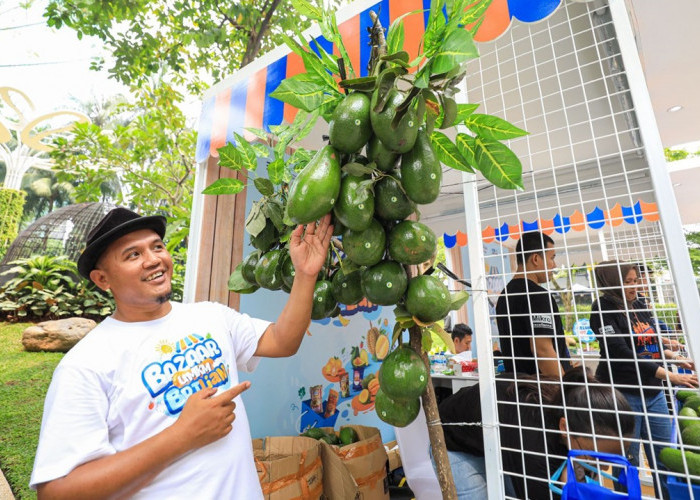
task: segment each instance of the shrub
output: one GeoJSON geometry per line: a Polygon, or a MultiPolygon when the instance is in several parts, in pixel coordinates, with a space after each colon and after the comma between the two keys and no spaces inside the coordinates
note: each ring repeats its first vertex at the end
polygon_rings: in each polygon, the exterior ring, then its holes
{"type": "Polygon", "coordinates": [[[64,256],[35,256],[10,262],[14,267],[2,274],[15,274],[0,291],[0,317],[10,321],[54,319],[72,316],[79,316],[100,319],[111,314],[114,308],[114,303],[111,297],[95,287],[93,283],[79,277],[75,263],[64,256]]]}
{"type": "Polygon", "coordinates": [[[19,224],[22,216],[25,196],[25,192],[12,189],[0,188],[0,259],[4,256],[7,249],[16,238],[18,234],[19,224]]]}

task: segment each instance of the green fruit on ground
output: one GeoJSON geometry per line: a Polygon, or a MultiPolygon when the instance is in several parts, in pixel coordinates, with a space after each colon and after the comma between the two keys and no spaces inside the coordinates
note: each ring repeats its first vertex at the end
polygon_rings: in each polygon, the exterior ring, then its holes
{"type": "Polygon", "coordinates": [[[691,446],[700,447],[700,426],[695,424],[685,427],[681,434],[681,439],[684,444],[691,446]]]}
{"type": "Polygon", "coordinates": [[[367,145],[367,155],[369,160],[375,163],[378,169],[384,172],[389,172],[395,167],[399,158],[399,154],[387,148],[379,139],[375,134],[370,139],[367,145]]]}
{"type": "Polygon", "coordinates": [[[285,255],[282,250],[276,249],[263,254],[258,261],[255,267],[254,274],[256,282],[262,287],[272,290],[280,289],[282,285],[282,261],[285,255]]]}
{"type": "Polygon", "coordinates": [[[428,323],[434,322],[444,318],[449,313],[452,299],[449,291],[445,285],[438,278],[431,275],[423,275],[412,278],[409,282],[405,305],[409,313],[423,322],[428,323]]]}
{"type": "Polygon", "coordinates": [[[329,130],[330,144],[338,151],[345,153],[354,153],[360,150],[368,141],[372,133],[372,129],[370,121],[370,98],[363,93],[355,92],[346,96],[333,112],[329,130]]]}
{"type": "Polygon", "coordinates": [[[331,280],[333,296],[337,302],[348,305],[352,305],[357,303],[363,298],[363,294],[361,284],[361,274],[359,269],[352,271],[347,274],[341,268],[336,271],[331,280]]]}
{"type": "Polygon", "coordinates": [[[689,398],[695,396],[700,396],[700,392],[693,390],[680,390],[676,392],[676,398],[681,401],[684,401],[689,398]]]}
{"type": "Polygon", "coordinates": [[[362,271],[361,278],[362,290],[365,297],[371,302],[378,305],[394,305],[402,298],[406,290],[408,282],[408,278],[402,265],[394,261],[389,260],[385,260],[362,271]]]}
{"type": "Polygon", "coordinates": [[[294,281],[295,273],[295,269],[293,264],[291,258],[286,252],[282,261],[281,274],[284,285],[291,289],[294,281]]]}
{"type": "Polygon", "coordinates": [[[340,442],[344,445],[348,445],[354,443],[358,441],[358,436],[356,432],[353,428],[349,427],[345,427],[340,430],[339,435],[340,442]]]}
{"type": "Polygon", "coordinates": [[[253,252],[244,258],[241,268],[241,273],[243,277],[248,283],[253,284],[257,284],[254,273],[256,265],[259,260],[260,256],[260,252],[253,252]]]}
{"type": "MultiPolygon", "coordinates": [[[[669,470],[686,475],[689,473],[695,475],[700,475],[700,454],[688,451],[683,452],[688,466],[687,471],[683,461],[683,456],[681,450],[668,447],[666,447],[661,450],[659,457],[661,461],[669,470]]],[[[697,479],[692,481],[697,483],[697,479]]]]}
{"type": "Polygon", "coordinates": [[[266,253],[279,239],[279,232],[271,220],[267,219],[265,226],[261,232],[258,235],[250,237],[250,242],[253,247],[258,249],[266,253]]]}
{"type": "Polygon", "coordinates": [[[679,412],[679,425],[682,430],[692,425],[696,425],[700,423],[700,419],[696,411],[689,407],[683,407],[679,412]]]}
{"type": "Polygon", "coordinates": [[[366,229],[372,221],[375,206],[374,195],[369,187],[362,187],[361,182],[368,180],[367,178],[348,175],[341,182],[341,186],[338,199],[333,209],[336,217],[345,227],[356,231],[360,231],[366,229]]]}
{"type": "Polygon", "coordinates": [[[692,408],[694,410],[700,415],[700,396],[691,396],[687,398],[686,398],[684,402],[684,407],[692,408]]]}
{"type": "Polygon", "coordinates": [[[391,258],[403,264],[416,265],[425,262],[435,255],[437,248],[437,241],[434,232],[426,225],[419,222],[406,220],[401,222],[390,231],[388,238],[388,250],[391,258]]]}
{"type": "Polygon", "coordinates": [[[385,393],[380,386],[375,397],[375,410],[379,418],[383,421],[395,427],[404,427],[414,421],[420,410],[420,398],[414,398],[407,400],[397,400],[392,398],[385,393]]]}
{"type": "Polygon", "coordinates": [[[288,195],[286,210],[288,218],[296,224],[306,224],[320,218],[331,211],[337,200],[340,188],[341,172],[337,152],[329,145],[322,147],[297,176],[292,183],[288,195]]]}
{"type": "Polygon", "coordinates": [[[414,349],[407,345],[400,345],[385,358],[380,368],[378,377],[381,389],[392,399],[411,399],[420,397],[428,383],[429,371],[420,355],[414,349]]]}
{"type": "Polygon", "coordinates": [[[347,228],[342,237],[343,249],[349,259],[354,263],[361,266],[370,266],[379,262],[382,258],[385,252],[386,238],[385,232],[381,224],[374,218],[368,228],[362,231],[355,231],[347,228]]]}
{"type": "Polygon", "coordinates": [[[329,316],[337,306],[337,303],[332,293],[332,286],[330,281],[324,280],[320,280],[315,284],[312,309],[311,318],[315,320],[319,320],[329,316]]]}
{"type": "Polygon", "coordinates": [[[319,439],[326,435],[326,434],[322,429],[314,427],[312,427],[303,433],[303,435],[314,439],[319,439]]]}
{"type": "Polygon", "coordinates": [[[421,130],[418,135],[415,145],[412,150],[401,156],[401,183],[409,199],[419,204],[428,204],[436,200],[439,195],[442,179],[442,166],[430,143],[429,137],[425,131],[421,130]]]}
{"type": "Polygon", "coordinates": [[[375,198],[375,212],[377,216],[384,220],[400,220],[404,219],[414,212],[415,208],[413,204],[406,195],[400,183],[400,172],[396,169],[391,176],[386,176],[379,180],[374,186],[375,198]]]}
{"type": "Polygon", "coordinates": [[[411,106],[395,128],[391,124],[395,116],[397,107],[403,102],[405,95],[396,88],[391,88],[390,92],[384,108],[380,113],[373,111],[379,99],[379,89],[375,90],[372,96],[370,112],[370,116],[373,132],[386,148],[397,153],[405,153],[409,151],[413,148],[420,125],[415,107],[411,106]]]}

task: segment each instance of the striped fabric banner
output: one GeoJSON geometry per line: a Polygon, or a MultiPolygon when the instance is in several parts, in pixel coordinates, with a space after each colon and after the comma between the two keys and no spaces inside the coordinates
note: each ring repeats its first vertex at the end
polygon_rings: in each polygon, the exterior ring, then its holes
{"type": "MultiPolygon", "coordinates": [[[[290,52],[252,74],[241,78],[233,77],[231,85],[215,94],[209,96],[203,101],[198,128],[198,138],[196,152],[196,162],[203,162],[210,156],[218,157],[217,149],[229,142],[235,143],[233,132],[241,134],[249,140],[254,136],[244,131],[245,126],[269,130],[270,126],[292,121],[297,112],[295,108],[269,96],[283,79],[304,72],[304,67],[300,57],[290,52]]],[[[371,26],[370,9],[379,14],[383,27],[388,28],[395,19],[409,12],[419,11],[404,18],[405,36],[405,50],[409,53],[411,60],[417,56],[420,43],[427,23],[430,0],[381,0],[339,25],[341,33],[355,72],[360,76],[366,76],[371,50],[367,28],[371,26]]],[[[527,22],[543,20],[554,12],[562,0],[494,0],[486,13],[484,22],[475,36],[476,41],[483,42],[496,39],[506,31],[514,18],[527,22]]],[[[328,53],[338,54],[337,48],[321,36],[315,39],[328,53]]]]}

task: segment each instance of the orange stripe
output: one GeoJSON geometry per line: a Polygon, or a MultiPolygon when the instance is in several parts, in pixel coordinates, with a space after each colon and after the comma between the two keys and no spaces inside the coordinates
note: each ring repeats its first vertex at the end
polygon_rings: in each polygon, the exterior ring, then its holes
{"type": "MultiPolygon", "coordinates": [[[[357,77],[361,74],[360,67],[360,23],[359,14],[339,25],[339,31],[341,36],[344,41],[345,48],[350,58],[350,61],[357,77]]],[[[334,46],[334,53],[340,54],[334,46]]],[[[348,78],[352,77],[348,68],[348,78]]]]}
{"type": "MultiPolygon", "coordinates": [[[[424,19],[422,11],[417,13],[407,16],[402,20],[404,27],[405,38],[404,45],[404,49],[409,55],[409,62],[417,57],[419,48],[424,32],[424,19]]],[[[390,8],[390,16],[391,22],[405,13],[423,9],[423,4],[422,0],[390,0],[389,6],[390,8]]],[[[412,71],[417,70],[416,66],[412,71]]]]}
{"type": "Polygon", "coordinates": [[[490,243],[494,241],[495,237],[495,229],[491,226],[487,226],[482,232],[482,238],[484,243],[490,243]]]}
{"type": "MultiPolygon", "coordinates": [[[[262,124],[265,100],[265,91],[267,67],[264,67],[250,78],[248,84],[246,106],[246,112],[244,122],[244,127],[258,128],[262,128],[262,124]]],[[[243,134],[246,141],[251,141],[256,137],[246,130],[243,134]]]]}
{"type": "Polygon", "coordinates": [[[540,231],[545,234],[549,235],[553,233],[554,231],[554,224],[553,219],[545,220],[547,219],[540,219],[539,224],[540,231]]]}
{"type": "Polygon", "coordinates": [[[464,233],[460,231],[459,230],[456,234],[456,241],[459,246],[466,246],[468,241],[467,234],[464,233]]]}
{"type": "Polygon", "coordinates": [[[569,219],[571,228],[576,231],[581,231],[585,230],[586,226],[585,221],[585,217],[580,211],[576,210],[571,215],[569,219]]]}
{"type": "Polygon", "coordinates": [[[623,218],[621,205],[618,203],[606,214],[606,220],[614,227],[616,227],[623,223],[623,218]]]}
{"type": "Polygon", "coordinates": [[[490,41],[496,39],[507,30],[511,22],[507,2],[507,0],[494,0],[486,11],[484,21],[474,37],[474,41],[483,42],[490,41]]]}
{"type": "MultiPolygon", "coordinates": [[[[289,78],[298,74],[305,72],[303,61],[301,57],[294,53],[290,53],[287,57],[287,68],[286,77],[289,78]]],[[[298,111],[297,109],[286,103],[284,105],[284,121],[288,123],[292,123],[298,111]]]]}
{"type": "Polygon", "coordinates": [[[212,126],[210,152],[212,157],[218,157],[218,153],[217,149],[226,145],[226,137],[229,115],[231,92],[231,88],[228,88],[217,95],[215,99],[214,117],[212,126]]]}
{"type": "Polygon", "coordinates": [[[515,225],[509,226],[509,234],[512,239],[516,239],[516,240],[520,239],[520,237],[522,233],[522,222],[519,222],[519,223],[515,225]]]}
{"type": "Polygon", "coordinates": [[[640,200],[640,204],[641,212],[645,220],[652,222],[659,221],[658,207],[656,203],[647,203],[640,200]]]}

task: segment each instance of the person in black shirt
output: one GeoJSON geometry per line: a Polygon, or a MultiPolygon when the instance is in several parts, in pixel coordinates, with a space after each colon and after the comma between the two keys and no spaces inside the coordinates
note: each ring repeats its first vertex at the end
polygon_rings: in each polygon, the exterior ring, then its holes
{"type": "Polygon", "coordinates": [[[565,371],[571,368],[570,357],[557,304],[549,291],[540,285],[549,281],[550,272],[556,267],[554,243],[550,237],[539,232],[529,232],[522,235],[516,247],[516,258],[518,265],[514,276],[499,296],[496,307],[497,323],[505,370],[531,374],[540,374],[561,377],[565,371]]]}
{"type": "MultiPolygon", "coordinates": [[[[671,439],[671,422],[662,383],[667,377],[672,384],[690,387],[698,387],[697,375],[675,373],[664,369],[662,359],[678,361],[681,368],[694,369],[693,363],[669,350],[664,350],[655,327],[656,322],[651,312],[638,298],[638,271],[635,265],[610,261],[598,265],[595,270],[597,286],[601,295],[592,305],[590,325],[600,344],[600,360],[595,375],[602,381],[611,383],[622,392],[635,412],[641,413],[635,419],[635,438],[628,451],[628,457],[633,464],[639,465],[639,439],[644,440],[645,453],[653,469],[657,469],[658,457],[661,450],[671,439]],[[651,439],[654,444],[652,454],[651,439]],[[647,435],[650,428],[651,436],[647,435]]],[[[658,482],[654,482],[656,489],[659,494],[658,482]]]]}
{"type": "MultiPolygon", "coordinates": [[[[607,385],[599,384],[593,376],[579,367],[571,370],[564,375],[562,384],[557,377],[540,376],[539,382],[531,375],[505,373],[496,380],[500,444],[506,494],[510,497],[539,500],[558,496],[549,490],[549,479],[565,459],[569,449],[583,449],[618,454],[622,451],[622,438],[632,435],[635,419],[629,414],[630,408],[624,396],[607,385]]],[[[471,425],[448,425],[452,423],[478,423],[482,422],[479,384],[461,389],[440,404],[439,411],[455,483],[459,499],[486,498],[486,483],[482,426],[471,425]]]]}

